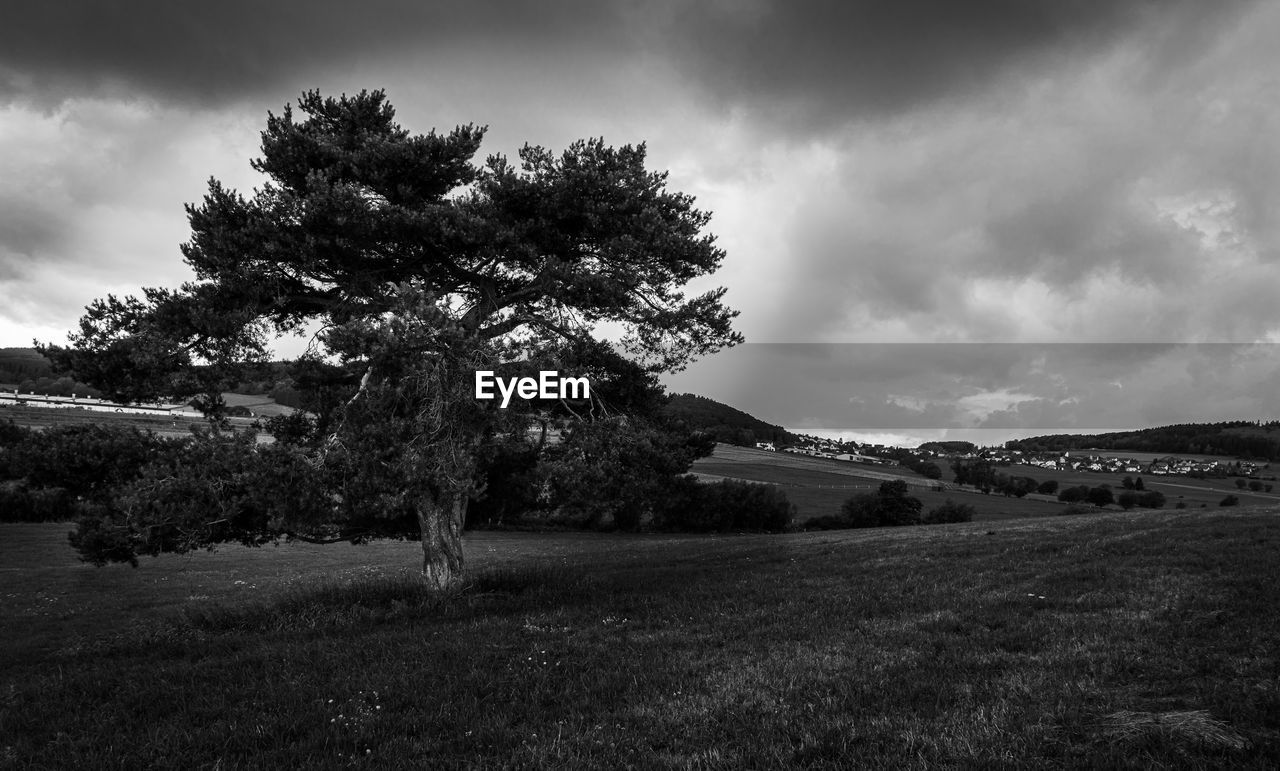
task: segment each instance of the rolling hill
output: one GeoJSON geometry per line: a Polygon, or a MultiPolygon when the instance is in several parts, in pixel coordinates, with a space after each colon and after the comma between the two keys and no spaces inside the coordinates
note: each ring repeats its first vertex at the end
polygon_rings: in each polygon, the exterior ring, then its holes
{"type": "Polygon", "coordinates": [[[709,398],[687,393],[670,395],[664,411],[667,416],[684,422],[691,428],[711,433],[720,443],[749,446],[757,442],[788,443],[798,441],[799,437],[776,425],[770,424],[738,409],[709,398]]]}

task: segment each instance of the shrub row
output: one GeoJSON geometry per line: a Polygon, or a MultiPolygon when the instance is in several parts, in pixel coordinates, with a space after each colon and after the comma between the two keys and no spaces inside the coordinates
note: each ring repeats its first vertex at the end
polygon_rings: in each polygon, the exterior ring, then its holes
{"type": "Polygon", "coordinates": [[[676,478],[661,509],[654,513],[653,529],[670,532],[781,532],[789,529],[796,509],[781,489],[774,485],[727,480],[710,483],[702,483],[690,474],[676,478]]]}
{"type": "Polygon", "coordinates": [[[855,495],[845,501],[839,514],[812,518],[805,523],[806,529],[820,530],[862,528],[971,521],[976,511],[971,505],[958,503],[948,499],[941,505],[923,513],[923,504],[919,499],[907,494],[907,482],[900,480],[882,482],[876,494],[855,495]]]}

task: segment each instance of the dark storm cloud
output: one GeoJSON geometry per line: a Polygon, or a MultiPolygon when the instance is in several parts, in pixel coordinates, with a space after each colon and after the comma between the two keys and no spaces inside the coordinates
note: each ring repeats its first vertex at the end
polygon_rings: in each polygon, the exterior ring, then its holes
{"type": "Polygon", "coordinates": [[[609,4],[578,0],[553,4],[484,2],[442,4],[400,0],[365,3],[288,0],[261,3],[236,0],[208,3],[137,0],[123,3],[53,1],[13,4],[0,27],[0,96],[18,96],[46,101],[87,93],[144,93],[160,99],[215,104],[250,94],[272,94],[332,68],[340,70],[374,60],[424,52],[444,58],[478,50],[491,57],[515,57],[541,46],[553,51],[617,48],[625,32],[609,4]]]}
{"type": "MultiPolygon", "coordinates": [[[[155,97],[210,104],[293,87],[320,72],[411,56],[439,65],[476,56],[499,63],[497,77],[521,78],[521,62],[559,56],[589,70],[601,60],[631,58],[670,67],[682,81],[716,103],[747,106],[754,116],[807,127],[966,92],[1034,56],[1048,56],[1109,42],[1152,18],[1183,13],[1190,0],[980,0],[916,0],[703,2],[698,0],[660,2],[569,0],[546,3],[476,2],[442,4],[397,0],[371,3],[286,1],[195,3],[149,0],[115,3],[54,1],[11,7],[0,30],[0,94],[48,99],[88,92],[141,90],[155,97]]],[[[423,78],[440,71],[429,66],[423,78]]]]}
{"type": "Polygon", "coordinates": [[[748,3],[688,3],[670,16],[668,47],[715,100],[731,103],[753,102],[776,115],[760,115],[798,126],[841,122],[899,110],[941,98],[961,98],[1007,74],[1019,75],[1024,68],[1107,46],[1141,25],[1183,18],[1185,23],[1173,23],[1169,36],[1185,47],[1200,39],[1203,29],[1229,17],[1228,8],[1246,3],[1217,4],[1208,24],[1190,0],[1079,0],[1070,3],[1059,0],[869,0],[841,2],[779,1],[748,3]]]}

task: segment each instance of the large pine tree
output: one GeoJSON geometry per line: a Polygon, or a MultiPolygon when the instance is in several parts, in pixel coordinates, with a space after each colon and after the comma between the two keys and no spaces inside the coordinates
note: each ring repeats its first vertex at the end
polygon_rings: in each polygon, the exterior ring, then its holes
{"type": "MultiPolygon", "coordinates": [[[[290,447],[291,469],[341,469],[327,495],[307,495],[308,505],[270,509],[234,537],[288,533],[316,539],[361,537],[380,532],[370,523],[415,518],[423,544],[425,577],[441,588],[456,582],[462,566],[460,534],[468,498],[476,489],[476,453],[505,417],[473,397],[474,370],[590,343],[598,323],[612,322],[627,331],[621,344],[651,371],[679,368],[692,359],[740,341],[720,289],[687,298],[681,287],[716,270],[725,255],[703,231],[709,220],[689,196],[666,190],[666,174],[646,170],[644,145],[613,148],[598,139],[576,142],[561,154],[525,145],[516,165],[499,155],[473,165],[484,129],[464,125],[447,134],[412,134],[398,125],[383,91],[331,98],[309,91],[299,101],[300,121],[290,108],[268,118],[260,158],[251,163],[268,181],[248,199],[212,179],[202,204],[187,206],[192,235],[181,250],[196,279],[176,290],[146,289],[142,298],[105,298],[90,305],[68,347],[46,349],[86,380],[126,400],[204,392],[206,409],[218,412],[217,394],[238,363],[264,356],[272,334],[318,327],[313,371],[337,364],[359,374],[342,399],[312,425],[316,435],[290,447]]],[[[230,532],[191,513],[189,521],[135,515],[111,524],[151,550],[215,541],[230,532]],[[184,538],[156,539],[156,532],[181,532],[184,538]]]]}

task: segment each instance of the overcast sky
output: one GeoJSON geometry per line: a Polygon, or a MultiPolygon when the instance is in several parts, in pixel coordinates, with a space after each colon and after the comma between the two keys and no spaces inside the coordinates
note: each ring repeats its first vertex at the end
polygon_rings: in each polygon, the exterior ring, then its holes
{"type": "Polygon", "coordinates": [[[863,436],[932,438],[995,431],[1121,428],[1200,420],[1277,418],[1280,322],[1280,3],[1176,0],[919,0],[822,2],[701,0],[453,3],[219,2],[50,2],[8,8],[0,33],[0,346],[64,340],[88,301],[188,279],[177,247],[189,235],[182,204],[200,200],[210,175],[247,193],[260,181],[250,168],[266,116],[311,87],[330,94],[385,87],[404,127],[421,132],[473,122],[490,126],[483,152],[513,153],[524,141],[557,149],[580,137],[602,136],[611,144],[647,142],[652,167],[671,170],[670,187],[696,196],[728,257],[720,273],[695,289],[724,284],[750,345],[705,361],[668,380],[673,390],[694,390],[792,428],[867,431],[863,436]]]}

